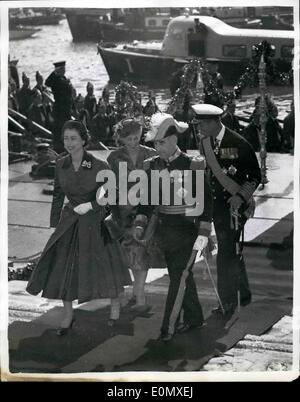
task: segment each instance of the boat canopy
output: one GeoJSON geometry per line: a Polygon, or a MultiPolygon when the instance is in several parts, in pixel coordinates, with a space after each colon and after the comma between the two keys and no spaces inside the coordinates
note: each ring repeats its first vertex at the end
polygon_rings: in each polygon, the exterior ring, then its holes
{"type": "MultiPolygon", "coordinates": [[[[244,29],[233,27],[216,18],[208,16],[192,15],[194,16],[181,16],[174,18],[169,22],[162,45],[162,53],[167,56],[178,57],[189,57],[192,53],[194,56],[210,58],[209,57],[219,58],[222,53],[219,47],[223,46],[242,45],[246,46],[270,39],[270,42],[277,42],[282,40],[285,45],[289,44],[293,45],[294,35],[294,31],[251,29],[244,29]],[[194,36],[194,49],[190,39],[194,36]]],[[[249,52],[245,56],[249,57],[249,52]]]]}

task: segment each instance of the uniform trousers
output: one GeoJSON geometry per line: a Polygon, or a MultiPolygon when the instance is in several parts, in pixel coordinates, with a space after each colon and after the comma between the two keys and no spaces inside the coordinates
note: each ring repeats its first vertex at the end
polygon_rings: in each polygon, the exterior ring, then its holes
{"type": "Polygon", "coordinates": [[[193,276],[192,267],[186,268],[191,255],[193,246],[197,236],[197,229],[194,223],[186,221],[184,216],[172,215],[162,215],[160,219],[157,234],[160,246],[165,256],[170,280],[161,330],[162,334],[166,333],[173,334],[175,331],[181,315],[181,310],[183,313],[183,322],[193,325],[199,325],[204,321],[201,305],[198,298],[196,286],[193,276]]]}
{"type": "Polygon", "coordinates": [[[66,121],[71,119],[71,114],[69,111],[57,110],[57,108],[54,108],[53,113],[53,117],[54,121],[53,126],[53,147],[55,151],[59,154],[65,151],[64,144],[62,138],[62,128],[64,124],[66,121]]]}
{"type": "Polygon", "coordinates": [[[214,213],[213,220],[218,244],[217,265],[217,283],[219,295],[223,305],[226,309],[226,305],[232,307],[237,305],[237,300],[238,290],[240,290],[240,298],[241,302],[245,302],[251,299],[251,293],[243,256],[237,253],[236,245],[240,238],[241,232],[246,221],[245,217],[240,220],[239,230],[236,230],[232,227],[230,210],[226,204],[225,206],[223,202],[214,201],[214,213]]]}

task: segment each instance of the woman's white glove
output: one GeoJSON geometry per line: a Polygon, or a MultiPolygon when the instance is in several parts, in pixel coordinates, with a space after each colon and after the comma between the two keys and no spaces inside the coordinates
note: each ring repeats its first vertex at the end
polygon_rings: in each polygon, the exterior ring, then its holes
{"type": "Polygon", "coordinates": [[[138,241],[142,239],[144,235],[145,231],[145,229],[141,226],[136,226],[134,229],[133,235],[134,239],[138,241]]]}
{"type": "Polygon", "coordinates": [[[194,250],[201,251],[205,249],[205,248],[208,244],[208,237],[202,235],[198,235],[198,236],[194,244],[193,249],[194,250]]]}
{"type": "Polygon", "coordinates": [[[93,209],[92,206],[91,202],[86,202],[88,203],[84,203],[80,204],[74,208],[74,212],[80,215],[84,215],[85,214],[91,210],[93,209]]]}

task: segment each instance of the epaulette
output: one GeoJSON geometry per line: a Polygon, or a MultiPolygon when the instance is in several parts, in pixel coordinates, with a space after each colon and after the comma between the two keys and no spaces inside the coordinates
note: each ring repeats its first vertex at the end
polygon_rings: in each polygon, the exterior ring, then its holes
{"type": "Polygon", "coordinates": [[[156,155],[154,156],[153,156],[144,160],[143,163],[143,168],[145,171],[150,169],[151,165],[151,161],[152,162],[160,156],[156,155]]]}
{"type": "Polygon", "coordinates": [[[191,170],[205,170],[206,166],[206,162],[204,157],[201,155],[196,156],[192,157],[190,167],[191,170]]]}

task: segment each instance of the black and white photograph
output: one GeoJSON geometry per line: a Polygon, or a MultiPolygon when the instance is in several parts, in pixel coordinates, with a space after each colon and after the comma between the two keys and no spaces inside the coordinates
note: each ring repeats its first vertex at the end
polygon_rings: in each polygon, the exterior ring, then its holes
{"type": "Polygon", "coordinates": [[[180,396],[193,398],[193,388],[184,387],[184,382],[245,381],[293,381],[299,377],[300,311],[299,282],[299,252],[293,243],[299,244],[299,140],[294,138],[299,127],[299,5],[296,0],[251,2],[227,1],[109,1],[37,1],[4,1],[0,3],[1,85],[0,90],[1,176],[0,369],[1,381],[114,381],[115,387],[108,390],[107,397],[145,398],[139,388],[125,391],[118,387],[117,382],[182,382],[182,388],[153,387],[151,397],[180,396]]]}

